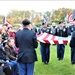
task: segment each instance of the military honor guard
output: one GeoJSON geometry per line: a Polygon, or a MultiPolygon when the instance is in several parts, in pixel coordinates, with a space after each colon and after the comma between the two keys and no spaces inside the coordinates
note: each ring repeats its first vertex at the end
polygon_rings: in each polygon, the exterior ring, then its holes
{"type": "MultiPolygon", "coordinates": [[[[50,44],[40,42],[40,48],[41,52],[42,62],[44,62],[44,64],[48,64],[50,59],[50,44]]],[[[43,22],[42,25],[38,30],[38,34],[45,33],[49,33],[50,35],[51,31],[49,27],[47,27],[47,23],[45,22],[43,22]]]]}
{"type": "Polygon", "coordinates": [[[70,41],[71,53],[71,63],[74,64],[75,64],[75,29],[72,34],[71,40],[70,41]]]}
{"type": "Polygon", "coordinates": [[[71,32],[71,38],[70,42],[71,52],[71,64],[75,64],[75,12],[74,10],[72,17],[73,21],[73,25],[72,25],[69,27],[71,32]]]}
{"type": "MultiPolygon", "coordinates": [[[[59,24],[57,28],[56,27],[56,31],[55,35],[61,37],[66,37],[70,34],[69,33],[68,27],[62,26],[64,25],[63,22],[59,22],[59,24]]],[[[57,44],[57,56],[58,60],[63,60],[64,56],[65,46],[65,44],[57,44]]]]}

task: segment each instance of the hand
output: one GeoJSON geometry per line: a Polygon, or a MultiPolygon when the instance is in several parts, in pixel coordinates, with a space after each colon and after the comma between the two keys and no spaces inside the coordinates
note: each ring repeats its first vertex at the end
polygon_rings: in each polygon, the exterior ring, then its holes
{"type": "Polygon", "coordinates": [[[1,66],[4,66],[4,64],[1,64],[1,66]]]}
{"type": "Polygon", "coordinates": [[[9,60],[6,60],[6,62],[9,62],[9,60]]]}
{"type": "Polygon", "coordinates": [[[17,61],[17,58],[16,59],[17,61]]]}

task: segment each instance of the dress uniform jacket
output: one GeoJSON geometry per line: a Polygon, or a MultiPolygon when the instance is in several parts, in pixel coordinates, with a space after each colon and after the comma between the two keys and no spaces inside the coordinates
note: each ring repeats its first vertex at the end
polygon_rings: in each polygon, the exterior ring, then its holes
{"type": "Polygon", "coordinates": [[[71,63],[74,64],[75,64],[75,31],[73,31],[72,36],[70,41],[71,53],[71,63]]]}
{"type": "MultiPolygon", "coordinates": [[[[51,28],[47,27],[48,28],[41,28],[43,27],[39,28],[37,34],[46,33],[50,34],[51,32],[51,28]]],[[[48,44],[46,43],[44,43],[40,42],[40,44],[44,46],[48,44]]],[[[50,45],[49,43],[48,45],[50,45]]]]}
{"type": "Polygon", "coordinates": [[[72,37],[70,43],[70,47],[75,47],[75,30],[72,34],[72,37]]]}
{"type": "Polygon", "coordinates": [[[18,55],[18,62],[27,63],[31,63],[37,61],[37,57],[36,53],[35,48],[37,48],[38,45],[36,37],[36,34],[27,28],[22,29],[24,30],[19,31],[16,33],[15,42],[16,46],[19,48],[18,55]]]}
{"type": "Polygon", "coordinates": [[[70,33],[68,27],[64,26],[62,27],[58,26],[56,29],[56,31],[55,35],[63,37],[67,37],[70,33]]]}
{"type": "Polygon", "coordinates": [[[70,27],[69,25],[69,29],[71,33],[75,30],[75,25],[71,25],[70,27]]]}

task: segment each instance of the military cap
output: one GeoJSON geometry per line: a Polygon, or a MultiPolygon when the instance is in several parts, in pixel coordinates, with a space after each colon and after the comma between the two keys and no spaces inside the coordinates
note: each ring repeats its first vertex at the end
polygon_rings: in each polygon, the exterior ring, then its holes
{"type": "Polygon", "coordinates": [[[75,19],[72,20],[75,21],[75,19]]]}
{"type": "Polygon", "coordinates": [[[42,25],[46,24],[46,22],[42,22],[42,25]]]}
{"type": "Polygon", "coordinates": [[[64,23],[60,21],[59,24],[64,23]]]}
{"type": "Polygon", "coordinates": [[[27,19],[24,19],[22,22],[23,25],[26,26],[32,23],[27,19]]]}

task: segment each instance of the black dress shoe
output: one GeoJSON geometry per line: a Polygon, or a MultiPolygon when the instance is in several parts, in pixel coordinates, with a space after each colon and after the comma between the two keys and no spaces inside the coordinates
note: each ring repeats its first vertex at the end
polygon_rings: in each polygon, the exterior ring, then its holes
{"type": "Polygon", "coordinates": [[[49,62],[50,61],[47,61],[47,65],[49,62]]]}
{"type": "Polygon", "coordinates": [[[43,63],[47,65],[48,63],[49,62],[45,62],[43,63]]]}
{"type": "Polygon", "coordinates": [[[59,61],[64,59],[62,58],[58,58],[59,61]]]}
{"type": "Polygon", "coordinates": [[[43,63],[46,64],[46,62],[43,63]]]}
{"type": "Polygon", "coordinates": [[[75,62],[70,63],[73,65],[75,64],[75,62]]]}

